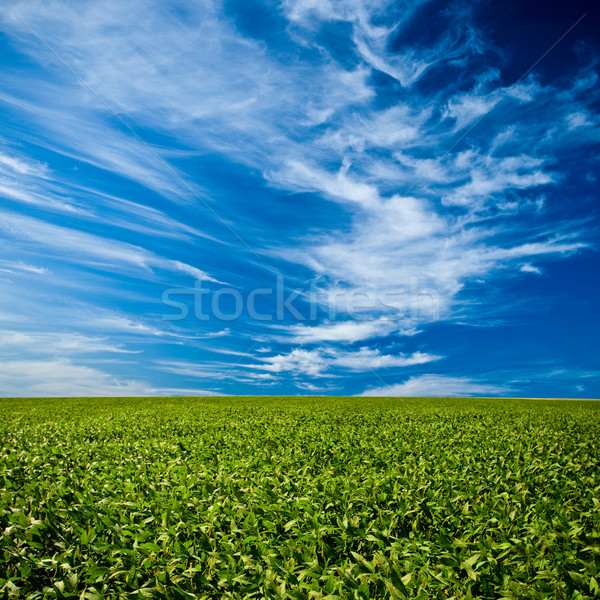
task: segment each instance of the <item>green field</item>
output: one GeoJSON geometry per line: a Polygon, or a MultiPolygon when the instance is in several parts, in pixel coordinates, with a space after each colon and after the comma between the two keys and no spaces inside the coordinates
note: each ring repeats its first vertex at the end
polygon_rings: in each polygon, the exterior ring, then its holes
{"type": "Polygon", "coordinates": [[[600,597],[600,402],[473,399],[296,398],[0,399],[0,532],[0,598],[591,598],[600,597]]]}

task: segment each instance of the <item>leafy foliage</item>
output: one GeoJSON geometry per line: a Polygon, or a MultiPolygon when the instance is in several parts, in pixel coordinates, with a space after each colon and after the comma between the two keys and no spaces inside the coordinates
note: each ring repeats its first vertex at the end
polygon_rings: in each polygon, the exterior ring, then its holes
{"type": "Polygon", "coordinates": [[[600,598],[600,403],[461,399],[235,398],[121,399],[10,399],[0,401],[0,532],[0,598],[166,599],[221,598],[600,598]]]}

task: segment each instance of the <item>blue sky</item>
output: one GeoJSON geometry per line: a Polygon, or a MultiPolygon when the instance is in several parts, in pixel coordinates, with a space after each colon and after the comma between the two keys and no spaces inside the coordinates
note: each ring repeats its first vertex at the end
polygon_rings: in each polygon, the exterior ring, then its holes
{"type": "Polygon", "coordinates": [[[369,0],[83,1],[10,0],[0,6],[0,389],[3,396],[250,394],[414,395],[600,397],[598,207],[600,112],[598,11],[581,3],[559,4],[369,0]]]}

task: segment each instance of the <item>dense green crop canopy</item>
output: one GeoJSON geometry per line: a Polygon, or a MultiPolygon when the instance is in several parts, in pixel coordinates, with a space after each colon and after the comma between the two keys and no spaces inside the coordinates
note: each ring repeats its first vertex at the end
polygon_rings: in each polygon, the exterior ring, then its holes
{"type": "Polygon", "coordinates": [[[167,599],[220,598],[600,598],[600,402],[452,399],[297,398],[0,399],[0,598],[167,599]]]}

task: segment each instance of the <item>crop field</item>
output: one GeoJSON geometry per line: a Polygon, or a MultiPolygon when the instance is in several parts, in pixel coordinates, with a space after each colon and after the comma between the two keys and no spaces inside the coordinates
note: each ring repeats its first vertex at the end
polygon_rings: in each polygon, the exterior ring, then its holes
{"type": "Polygon", "coordinates": [[[600,402],[473,399],[274,398],[222,398],[0,399],[0,598],[75,598],[90,599],[299,598],[600,598],[600,402]]]}

